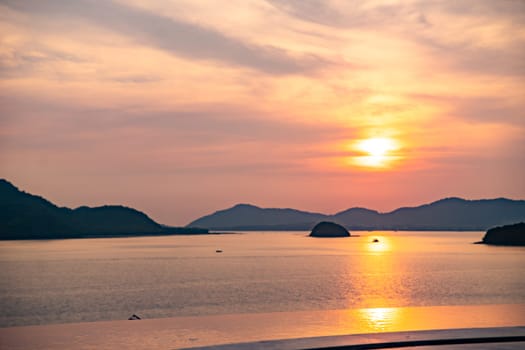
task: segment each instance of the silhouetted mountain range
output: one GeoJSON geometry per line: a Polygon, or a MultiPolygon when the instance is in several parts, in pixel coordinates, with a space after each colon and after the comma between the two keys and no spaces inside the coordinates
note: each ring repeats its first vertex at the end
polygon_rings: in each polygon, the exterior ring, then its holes
{"type": "Polygon", "coordinates": [[[41,197],[22,192],[8,181],[0,178],[0,239],[32,239],[67,238],[106,236],[124,236],[170,234],[207,233],[207,230],[187,228],[173,228],[160,225],[141,212],[134,209],[122,206],[105,206],[90,208],[85,206],[74,209],[59,207],[41,197]]]}
{"type": "Polygon", "coordinates": [[[496,199],[468,200],[457,198],[445,198],[432,203],[414,207],[408,207],[400,208],[388,213],[382,213],[364,208],[352,208],[333,215],[327,215],[290,209],[268,209],[246,204],[238,204],[231,208],[219,211],[191,222],[188,226],[203,227],[214,230],[311,230],[314,225],[320,221],[326,220],[338,223],[352,230],[486,230],[491,227],[525,221],[525,200],[496,199]]]}
{"type": "Polygon", "coordinates": [[[486,230],[490,228],[525,221],[525,200],[496,199],[468,200],[457,198],[448,198],[416,207],[399,208],[391,212],[383,213],[364,208],[353,208],[331,215],[288,209],[270,208],[266,209],[247,204],[239,204],[231,208],[208,215],[194,221],[184,228],[171,227],[160,225],[143,213],[134,209],[122,206],[81,207],[74,209],[59,207],[41,197],[22,192],[8,181],[0,179],[0,239],[37,239],[147,235],[178,234],[202,234],[212,230],[310,230],[321,221],[334,221],[352,230],[486,230]],[[198,229],[194,227],[202,227],[206,229],[198,229]]]}

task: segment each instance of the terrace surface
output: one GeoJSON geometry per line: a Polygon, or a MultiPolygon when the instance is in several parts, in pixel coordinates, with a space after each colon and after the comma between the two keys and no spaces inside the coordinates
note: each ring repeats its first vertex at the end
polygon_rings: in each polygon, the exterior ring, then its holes
{"type": "MultiPolygon", "coordinates": [[[[389,348],[395,348],[396,342],[417,340],[525,336],[525,304],[507,305],[444,306],[364,309],[243,314],[153,319],[109,321],[0,328],[0,349],[27,349],[31,348],[48,349],[119,349],[123,348],[144,349],[170,349],[214,346],[218,349],[269,349],[328,348],[336,346],[390,343],[389,348]]],[[[440,345],[437,349],[502,349],[515,349],[523,346],[523,342],[463,345],[454,344],[440,345]]],[[[430,344],[422,343],[412,343],[419,349],[430,344]]],[[[405,348],[412,344],[406,343],[397,343],[405,348]]]]}

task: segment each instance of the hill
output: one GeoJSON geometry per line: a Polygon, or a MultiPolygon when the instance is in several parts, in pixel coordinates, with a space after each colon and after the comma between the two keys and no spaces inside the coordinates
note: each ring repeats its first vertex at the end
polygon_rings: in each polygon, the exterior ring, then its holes
{"type": "Polygon", "coordinates": [[[244,204],[235,206],[229,209],[219,211],[191,222],[188,226],[197,226],[217,230],[311,230],[316,223],[324,220],[336,222],[352,230],[454,230],[486,230],[491,227],[504,225],[525,220],[525,201],[500,198],[495,199],[467,200],[459,198],[445,198],[432,203],[414,207],[406,207],[397,209],[391,212],[383,213],[364,208],[351,208],[333,215],[306,212],[293,209],[266,209],[244,204]]]}
{"type": "Polygon", "coordinates": [[[72,238],[102,236],[125,236],[174,233],[178,234],[191,233],[203,233],[208,230],[197,230],[189,228],[168,228],[160,225],[143,213],[134,209],[122,206],[81,207],[74,209],[59,207],[41,197],[23,192],[6,180],[0,178],[0,239],[38,239],[61,238],[72,238]]]}
{"type": "Polygon", "coordinates": [[[248,204],[238,204],[231,208],[218,211],[210,215],[205,216],[192,222],[187,226],[202,227],[213,227],[217,230],[228,230],[238,228],[255,230],[262,229],[266,229],[274,226],[278,230],[284,227],[291,229],[295,227],[302,227],[323,219],[325,215],[316,213],[312,213],[291,209],[286,209],[270,208],[264,209],[248,204]]]}

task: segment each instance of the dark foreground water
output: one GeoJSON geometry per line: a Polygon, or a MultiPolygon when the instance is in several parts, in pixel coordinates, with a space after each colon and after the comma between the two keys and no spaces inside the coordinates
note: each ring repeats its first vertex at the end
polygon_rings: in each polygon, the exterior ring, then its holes
{"type": "Polygon", "coordinates": [[[100,239],[0,242],[0,327],[23,325],[126,319],[134,313],[146,318],[291,311],[416,306],[502,304],[525,304],[525,247],[496,247],[471,244],[481,239],[482,232],[356,232],[360,237],[329,239],[310,238],[303,232],[263,232],[228,235],[185,236],[100,239]],[[373,238],[378,238],[380,243],[372,243],[373,238]]]}

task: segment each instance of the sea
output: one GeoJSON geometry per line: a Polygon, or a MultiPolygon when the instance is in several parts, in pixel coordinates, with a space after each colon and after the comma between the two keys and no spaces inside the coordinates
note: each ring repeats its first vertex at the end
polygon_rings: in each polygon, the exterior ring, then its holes
{"type": "Polygon", "coordinates": [[[133,313],[144,319],[189,316],[199,316],[330,310],[424,306],[525,304],[525,247],[505,247],[474,244],[483,237],[484,232],[443,232],[357,231],[347,238],[310,238],[307,232],[240,232],[204,235],[22,241],[0,241],[0,327],[119,320],[127,320],[133,313]]]}

